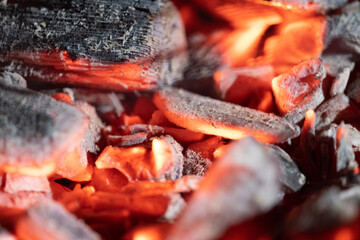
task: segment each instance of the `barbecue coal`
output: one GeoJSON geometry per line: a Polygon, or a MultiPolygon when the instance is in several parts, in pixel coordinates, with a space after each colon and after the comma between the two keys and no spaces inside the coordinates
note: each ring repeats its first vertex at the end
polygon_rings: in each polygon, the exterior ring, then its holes
{"type": "Polygon", "coordinates": [[[167,0],[122,1],[104,0],[30,0],[0,0],[0,29],[1,34],[0,51],[0,238],[21,239],[149,239],[153,240],[176,239],[269,239],[327,239],[342,240],[359,239],[359,207],[360,119],[358,17],[360,5],[357,1],[337,0],[326,1],[290,0],[227,0],[221,1],[173,0],[179,11],[167,0]],[[182,23],[186,28],[186,40],[182,23]]]}
{"type": "Polygon", "coordinates": [[[95,87],[100,88],[125,90],[151,89],[164,84],[171,84],[182,78],[182,70],[185,64],[186,58],[184,51],[186,47],[182,24],[175,8],[170,2],[161,0],[153,1],[148,0],[139,2],[129,1],[116,2],[112,1],[55,1],[50,2],[40,1],[28,1],[23,4],[19,4],[15,1],[10,1],[4,5],[0,6],[0,12],[2,39],[0,46],[1,68],[20,73],[29,80],[43,81],[53,83],[62,83],[95,87]]]}
{"type": "Polygon", "coordinates": [[[93,240],[101,239],[99,235],[92,231],[89,227],[69,213],[60,204],[50,200],[42,201],[29,208],[22,218],[17,222],[16,231],[17,235],[22,239],[36,239],[40,240],[47,239],[59,239],[68,240],[72,239],[93,240]]]}
{"type": "Polygon", "coordinates": [[[274,115],[265,113],[225,102],[220,101],[188,92],[180,89],[170,88],[165,88],[154,95],[154,102],[158,108],[162,111],[169,120],[175,124],[193,131],[198,131],[203,133],[216,135],[232,139],[240,139],[248,136],[252,136],[263,142],[283,142],[289,139],[296,137],[298,133],[298,128],[285,120],[274,115]]]}
{"type": "Polygon", "coordinates": [[[63,103],[59,103],[47,96],[24,88],[1,85],[0,92],[1,129],[0,133],[1,153],[0,164],[3,171],[14,173],[19,173],[29,175],[46,175],[51,174],[63,155],[73,149],[73,144],[79,144],[84,133],[88,125],[88,120],[81,112],[74,108],[63,103]]]}
{"type": "Polygon", "coordinates": [[[268,211],[271,207],[279,201],[280,185],[277,178],[278,164],[272,156],[267,153],[264,147],[251,137],[246,138],[233,144],[225,156],[212,166],[200,186],[197,192],[195,192],[186,209],[174,224],[169,234],[166,239],[217,239],[230,226],[262,212],[268,211]],[[257,171],[262,167],[267,171],[257,171]],[[261,188],[260,192],[257,188],[261,188]]]}

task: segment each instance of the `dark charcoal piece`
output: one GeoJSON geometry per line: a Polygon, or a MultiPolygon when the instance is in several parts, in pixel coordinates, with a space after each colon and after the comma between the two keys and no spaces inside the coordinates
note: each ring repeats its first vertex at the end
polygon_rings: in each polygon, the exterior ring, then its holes
{"type": "Polygon", "coordinates": [[[330,188],[318,195],[312,197],[302,205],[291,212],[290,213],[288,218],[286,231],[289,235],[284,239],[293,239],[292,236],[302,233],[313,233],[326,231],[350,222],[354,220],[359,215],[360,197],[360,188],[357,186],[344,190],[340,190],[339,188],[335,187],[330,188]]]}
{"type": "Polygon", "coordinates": [[[360,55],[360,12],[353,12],[345,14],[332,16],[327,18],[327,26],[325,36],[325,46],[328,46],[331,42],[335,41],[337,47],[342,48],[339,50],[354,52],[360,55]]]}
{"type": "Polygon", "coordinates": [[[21,172],[21,167],[26,167],[41,168],[43,164],[47,164],[47,169],[45,174],[49,174],[55,165],[55,161],[59,159],[62,155],[70,150],[80,142],[88,123],[86,117],[79,111],[73,107],[66,104],[58,102],[45,95],[23,88],[13,88],[0,84],[0,167],[9,172],[21,172]]]}
{"type": "Polygon", "coordinates": [[[69,240],[75,239],[82,240],[97,240],[101,239],[99,235],[91,230],[86,224],[76,218],[65,210],[64,207],[52,200],[44,200],[27,209],[26,215],[21,218],[17,224],[16,229],[17,236],[22,239],[28,240],[32,239],[39,240],[46,239],[69,240]]]}
{"type": "Polygon", "coordinates": [[[201,184],[190,200],[187,206],[182,213],[173,226],[167,239],[175,240],[186,239],[190,240],[205,239],[218,239],[226,229],[233,225],[244,221],[249,218],[265,212],[272,208],[279,200],[280,186],[278,179],[278,162],[268,153],[264,147],[251,137],[247,137],[231,146],[224,157],[220,159],[210,168],[201,184]]]}
{"type": "Polygon", "coordinates": [[[299,190],[306,182],[306,178],[300,171],[295,163],[287,153],[279,147],[275,145],[268,145],[268,149],[275,157],[279,162],[280,170],[281,174],[280,175],[280,180],[283,184],[285,186],[295,192],[299,190]]]}
{"type": "Polygon", "coordinates": [[[186,59],[184,52],[186,45],[181,21],[177,11],[170,1],[162,0],[133,1],[129,0],[118,1],[110,0],[67,0],[66,2],[55,0],[48,2],[40,0],[20,1],[25,4],[16,5],[11,2],[4,6],[0,6],[0,34],[2,38],[0,45],[0,52],[2,68],[18,70],[25,77],[32,80],[83,85],[104,88],[111,88],[120,90],[149,89],[165,83],[170,84],[181,78],[182,72],[186,59]]]}

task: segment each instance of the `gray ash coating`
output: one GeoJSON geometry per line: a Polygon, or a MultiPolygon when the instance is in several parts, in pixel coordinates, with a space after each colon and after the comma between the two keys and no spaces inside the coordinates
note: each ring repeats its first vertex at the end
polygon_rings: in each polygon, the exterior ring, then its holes
{"type": "Polygon", "coordinates": [[[217,125],[227,125],[246,129],[252,131],[263,131],[264,134],[277,135],[285,139],[294,137],[299,133],[299,129],[294,125],[279,117],[273,114],[268,114],[263,112],[226,102],[225,102],[196,94],[180,89],[172,88],[164,88],[158,92],[159,96],[164,100],[164,105],[167,110],[185,117],[193,119],[203,119],[212,122],[214,128],[217,128],[217,125]]]}
{"type": "Polygon", "coordinates": [[[49,2],[45,1],[26,1],[26,7],[22,1],[16,1],[21,4],[9,4],[0,7],[0,34],[3,38],[0,42],[0,52],[32,51],[66,50],[73,58],[84,57],[95,59],[102,62],[124,62],[139,56],[153,55],[151,45],[152,25],[165,5],[164,0],[94,0],[76,0],[58,1],[54,0],[49,2]]]}
{"type": "MultiPolygon", "coordinates": [[[[3,154],[0,158],[0,164],[6,163],[9,164],[32,164],[44,160],[48,156],[55,153],[75,137],[86,123],[86,119],[81,112],[74,108],[63,103],[58,102],[48,96],[20,87],[12,87],[0,84],[0,152],[3,154]],[[27,162],[30,158],[32,162],[27,162]]],[[[51,158],[46,160],[52,160],[51,158]]]]}

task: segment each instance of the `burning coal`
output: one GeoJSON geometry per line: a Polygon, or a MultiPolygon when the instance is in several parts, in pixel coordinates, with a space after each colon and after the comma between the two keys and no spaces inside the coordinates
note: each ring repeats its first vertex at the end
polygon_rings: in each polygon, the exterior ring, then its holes
{"type": "Polygon", "coordinates": [[[316,1],[306,0],[232,0],[216,1],[194,0],[146,0],[140,1],[50,0],[7,0],[0,3],[0,209],[0,239],[42,240],[105,239],[161,240],[198,239],[319,239],[354,240],[360,238],[358,227],[360,219],[360,180],[358,163],[360,159],[360,77],[359,73],[360,47],[360,3],[349,0],[316,1]]]}

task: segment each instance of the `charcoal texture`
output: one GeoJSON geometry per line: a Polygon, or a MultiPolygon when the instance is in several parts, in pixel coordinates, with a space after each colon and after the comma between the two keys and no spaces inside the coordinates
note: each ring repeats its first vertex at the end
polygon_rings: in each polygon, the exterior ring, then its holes
{"type": "Polygon", "coordinates": [[[322,231],[327,231],[332,228],[350,222],[356,218],[359,212],[360,194],[360,190],[357,185],[346,190],[341,190],[337,187],[332,187],[315,196],[310,197],[308,201],[293,211],[289,215],[287,226],[287,230],[290,234],[307,233],[312,233],[322,231]]]}
{"type": "Polygon", "coordinates": [[[268,150],[269,150],[271,154],[273,154],[275,159],[277,159],[280,169],[280,180],[284,186],[285,186],[295,192],[299,190],[306,182],[306,177],[301,173],[296,164],[286,152],[279,147],[275,145],[268,145],[268,150]]]}
{"type": "MultiPolygon", "coordinates": [[[[68,77],[74,75],[84,76],[70,68],[66,68],[66,62],[68,57],[73,60],[83,59],[98,64],[92,69],[105,69],[113,64],[135,64],[130,69],[126,68],[120,73],[127,77],[137,74],[147,80],[137,84],[154,84],[153,88],[158,84],[171,84],[182,78],[182,72],[187,59],[185,52],[186,46],[184,31],[178,12],[169,0],[150,0],[138,1],[126,0],[122,1],[108,0],[89,0],[45,1],[41,0],[29,1],[20,0],[6,4],[0,7],[0,34],[3,38],[0,42],[0,68],[12,71],[17,71],[29,80],[69,83],[68,77]],[[59,60],[52,60],[45,64],[37,61],[37,54],[49,54],[59,54],[59,60]],[[51,65],[61,64],[65,65],[65,71],[51,65]],[[29,55],[34,64],[29,64],[29,55]],[[55,61],[65,61],[60,63],[55,61]]],[[[125,90],[133,83],[118,81],[118,88],[125,90]]],[[[103,88],[115,88],[116,86],[107,86],[105,81],[103,88]]],[[[80,71],[85,71],[92,67],[83,67],[80,71]]],[[[82,85],[87,85],[91,84],[85,81],[82,85]]],[[[149,87],[137,86],[141,89],[149,87]]],[[[79,65],[74,68],[79,71],[79,65]]]]}
{"type": "Polygon", "coordinates": [[[31,165],[35,163],[39,164],[43,161],[54,161],[49,156],[57,153],[61,150],[77,137],[87,124],[87,120],[83,114],[75,108],[56,101],[45,95],[23,88],[14,88],[4,85],[0,85],[0,152],[1,150],[0,164],[20,164],[31,165]]]}
{"type": "MultiPolygon", "coordinates": [[[[1,51],[46,51],[55,49],[66,50],[73,58],[85,57],[107,62],[124,62],[139,56],[147,55],[152,56],[151,38],[153,33],[151,28],[154,22],[161,20],[157,18],[165,5],[165,1],[131,1],[127,0],[123,1],[105,0],[100,1],[90,0],[69,0],[64,2],[58,1],[34,1],[34,5],[41,3],[36,7],[27,7],[10,4],[0,9],[2,40],[0,44],[1,51]],[[52,9],[42,7],[52,7],[52,9]]],[[[32,1],[26,1],[27,5],[32,1]]]]}
{"type": "Polygon", "coordinates": [[[337,46],[344,52],[354,52],[360,55],[360,12],[352,12],[344,14],[332,16],[327,18],[327,26],[324,41],[325,39],[325,47],[329,45],[330,43],[335,41],[337,42],[336,46],[337,46]]]}

